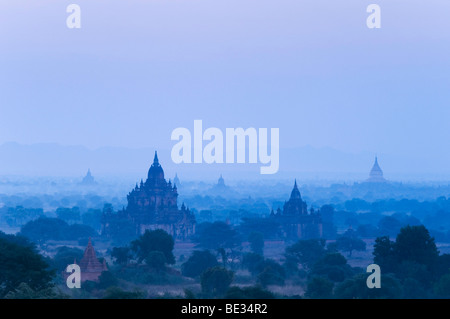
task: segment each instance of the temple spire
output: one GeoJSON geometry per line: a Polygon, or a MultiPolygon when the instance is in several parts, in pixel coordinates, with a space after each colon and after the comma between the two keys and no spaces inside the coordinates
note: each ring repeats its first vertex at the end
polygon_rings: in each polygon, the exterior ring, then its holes
{"type": "Polygon", "coordinates": [[[296,178],[295,181],[294,186],[291,193],[291,199],[301,199],[301,195],[297,185],[296,178]]]}
{"type": "Polygon", "coordinates": [[[89,237],[89,240],[83,256],[79,264],[81,272],[81,281],[83,282],[87,280],[98,281],[99,277],[103,271],[107,271],[106,263],[102,263],[97,259],[94,247],[93,248],[91,237],[89,237]]]}
{"type": "Polygon", "coordinates": [[[159,165],[159,159],[158,161],[157,151],[155,151],[154,162],[152,163],[156,166],[159,165]]]}
{"type": "Polygon", "coordinates": [[[375,156],[375,160],[372,168],[369,175],[369,179],[365,180],[368,182],[377,183],[382,182],[386,182],[386,181],[383,176],[383,172],[379,165],[377,156],[375,156]]]}

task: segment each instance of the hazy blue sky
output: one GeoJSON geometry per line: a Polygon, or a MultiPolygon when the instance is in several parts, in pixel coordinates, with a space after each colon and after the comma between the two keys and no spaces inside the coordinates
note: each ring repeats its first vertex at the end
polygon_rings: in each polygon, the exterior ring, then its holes
{"type": "Polygon", "coordinates": [[[314,146],[335,148],[341,151],[390,153],[399,156],[426,154],[432,166],[434,157],[450,159],[450,1],[376,0],[212,0],[150,0],[146,1],[114,0],[0,0],[0,144],[9,141],[24,143],[56,142],[65,145],[82,145],[92,148],[105,146],[156,147],[170,148],[174,143],[170,139],[171,130],[179,126],[192,128],[194,119],[202,119],[205,127],[280,127],[280,147],[314,146]],[[372,31],[366,27],[366,6],[376,2],[382,7],[382,29],[372,31]],[[66,28],[66,5],[78,3],[82,10],[82,28],[77,30],[66,28]]]}

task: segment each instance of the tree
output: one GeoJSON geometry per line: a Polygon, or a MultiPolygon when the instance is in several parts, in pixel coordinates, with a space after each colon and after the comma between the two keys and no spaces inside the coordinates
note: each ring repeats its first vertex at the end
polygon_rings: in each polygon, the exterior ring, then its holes
{"type": "Polygon", "coordinates": [[[439,280],[435,285],[434,287],[434,291],[436,295],[442,298],[449,298],[450,296],[450,274],[445,274],[447,275],[442,276],[439,280]]]}
{"type": "Polygon", "coordinates": [[[198,226],[197,234],[194,240],[202,247],[208,249],[229,248],[229,249],[233,248],[241,243],[240,239],[236,230],[235,230],[229,225],[223,222],[216,222],[212,223],[203,223],[198,226]]]}
{"type": "Polygon", "coordinates": [[[86,213],[82,214],[81,219],[82,219],[82,223],[89,226],[98,231],[101,229],[101,225],[102,211],[98,209],[89,209],[86,213]]]}
{"type": "Polygon", "coordinates": [[[97,287],[101,289],[105,289],[109,287],[116,286],[118,282],[118,279],[110,272],[112,271],[103,271],[99,277],[98,279],[98,283],[97,287]]]}
{"type": "Polygon", "coordinates": [[[52,280],[54,276],[54,271],[49,270],[49,266],[45,261],[43,257],[37,253],[35,249],[28,246],[23,246],[7,240],[3,238],[0,238],[0,298],[3,298],[8,292],[13,291],[22,283],[26,283],[32,290],[37,291],[43,290],[52,287],[52,280]]]}
{"type": "Polygon", "coordinates": [[[217,249],[217,253],[221,256],[222,263],[224,267],[226,267],[227,261],[227,254],[225,250],[225,248],[221,247],[217,249]]]}
{"type": "Polygon", "coordinates": [[[56,240],[64,240],[66,237],[66,233],[68,228],[68,224],[64,221],[56,218],[52,218],[40,217],[39,219],[29,222],[22,227],[20,233],[21,235],[26,237],[39,244],[51,239],[56,240]]]}
{"type": "Polygon", "coordinates": [[[70,297],[59,292],[55,292],[53,288],[49,287],[38,291],[33,290],[30,286],[25,283],[21,283],[16,289],[10,291],[5,295],[4,299],[66,299],[70,297]]]}
{"type": "Polygon", "coordinates": [[[339,253],[329,253],[318,261],[316,263],[311,270],[310,275],[323,277],[333,282],[341,282],[355,273],[347,263],[347,261],[344,256],[339,253]]]}
{"type": "Polygon", "coordinates": [[[450,254],[443,254],[439,256],[435,266],[433,270],[434,270],[434,276],[437,278],[439,278],[450,271],[450,254]]]}
{"type": "Polygon", "coordinates": [[[366,248],[366,243],[362,240],[357,237],[356,232],[352,229],[348,229],[345,233],[336,240],[337,248],[340,250],[348,252],[350,258],[351,254],[352,256],[352,251],[355,250],[360,251],[364,251],[366,248]]]}
{"type": "Polygon", "coordinates": [[[222,267],[217,266],[215,267],[209,268],[202,273],[201,278],[201,285],[203,293],[211,294],[215,296],[224,294],[232,283],[234,277],[234,273],[222,267]]]}
{"type": "Polygon", "coordinates": [[[249,241],[251,246],[251,250],[255,253],[263,255],[264,241],[264,234],[260,232],[254,231],[252,232],[251,232],[248,238],[249,241]]]}
{"type": "Polygon", "coordinates": [[[438,259],[439,253],[433,238],[430,235],[427,229],[422,225],[418,226],[407,226],[402,228],[397,236],[396,241],[393,247],[393,252],[398,262],[407,261],[425,265],[431,269],[435,264],[438,259]]]}
{"type": "Polygon", "coordinates": [[[201,275],[206,269],[211,268],[218,265],[217,259],[210,251],[206,250],[201,251],[195,250],[186,262],[181,266],[182,274],[185,276],[194,278],[201,275]]]}
{"type": "Polygon", "coordinates": [[[230,287],[226,294],[224,298],[227,299],[273,299],[276,297],[270,291],[263,289],[260,287],[255,286],[240,288],[241,287],[233,286],[235,287],[230,287]]]}
{"type": "Polygon", "coordinates": [[[353,277],[337,285],[334,291],[335,298],[342,299],[390,299],[401,298],[402,294],[401,286],[398,280],[394,276],[381,274],[381,281],[382,283],[381,288],[372,289],[368,289],[366,284],[367,274],[358,274],[353,277]]]}
{"type": "Polygon", "coordinates": [[[90,237],[94,237],[98,235],[96,231],[89,226],[80,224],[73,224],[68,226],[64,237],[67,239],[72,240],[87,239],[90,237]]]}
{"type": "Polygon", "coordinates": [[[334,215],[335,211],[333,206],[329,205],[323,205],[320,209],[320,214],[322,219],[323,227],[323,233],[324,237],[329,239],[331,238],[335,238],[336,234],[336,230],[334,224],[334,215]]]}
{"type": "Polygon", "coordinates": [[[431,288],[433,279],[431,270],[426,265],[422,264],[412,261],[403,261],[398,264],[398,267],[396,273],[396,277],[403,281],[409,279],[413,279],[420,284],[422,288],[427,289],[431,288]]]}
{"type": "Polygon", "coordinates": [[[275,221],[271,219],[265,218],[252,218],[242,217],[242,223],[240,224],[239,231],[246,236],[248,236],[253,232],[259,232],[263,233],[265,238],[273,238],[278,235],[280,224],[275,221]]]}
{"type": "Polygon", "coordinates": [[[361,224],[363,225],[359,225],[356,232],[358,236],[362,237],[363,238],[372,238],[377,236],[378,235],[378,231],[377,227],[371,224],[361,224]]]}
{"type": "Polygon", "coordinates": [[[263,264],[263,268],[257,277],[257,281],[262,285],[260,286],[266,287],[269,285],[284,285],[285,281],[285,272],[282,266],[273,260],[269,259],[266,259],[263,264]]]}
{"type": "Polygon", "coordinates": [[[126,265],[131,257],[131,251],[129,247],[115,247],[112,249],[111,256],[111,257],[115,259],[115,263],[119,264],[120,265],[126,265]]]}
{"type": "Polygon", "coordinates": [[[50,218],[42,217],[38,219],[29,222],[22,227],[20,234],[39,244],[41,244],[49,240],[76,240],[83,238],[93,237],[98,234],[89,226],[78,224],[69,225],[63,220],[56,218],[50,218]]]}
{"type": "Polygon", "coordinates": [[[423,284],[418,281],[418,280],[411,278],[407,278],[402,281],[403,290],[403,294],[402,298],[405,299],[425,299],[429,298],[429,293],[426,289],[425,291],[423,284]]]}
{"type": "Polygon", "coordinates": [[[133,223],[122,211],[119,213],[114,211],[112,205],[108,203],[105,203],[101,215],[101,223],[108,226],[102,229],[102,234],[112,238],[114,245],[125,245],[137,237],[135,225],[133,223]]]}
{"type": "Polygon", "coordinates": [[[440,256],[433,238],[429,234],[428,230],[422,225],[419,226],[408,226],[401,228],[400,233],[398,234],[395,242],[390,241],[387,236],[377,238],[375,243],[373,255],[374,255],[374,262],[380,266],[384,273],[395,273],[397,277],[404,281],[410,279],[409,285],[420,284],[422,290],[430,288],[433,280],[433,275],[435,279],[441,274],[446,272],[446,266],[450,265],[450,258],[440,256]],[[441,260],[441,265],[437,264],[441,260]]]}
{"type": "Polygon", "coordinates": [[[146,294],[142,291],[137,290],[132,292],[126,291],[123,290],[117,287],[111,287],[106,290],[106,293],[103,299],[144,299],[146,294]]]}
{"type": "Polygon", "coordinates": [[[145,261],[148,266],[156,270],[163,270],[167,261],[165,255],[160,251],[150,251],[145,258],[145,261]]]}
{"type": "Polygon", "coordinates": [[[80,210],[77,206],[72,208],[57,208],[56,213],[57,217],[69,223],[72,222],[77,222],[81,220],[80,210]]]}
{"type": "Polygon", "coordinates": [[[0,232],[0,239],[3,239],[11,243],[13,243],[22,246],[28,247],[33,250],[34,249],[36,248],[34,243],[29,240],[28,238],[21,235],[19,235],[7,234],[1,231],[0,232]]]}
{"type": "Polygon", "coordinates": [[[334,283],[325,278],[317,276],[314,276],[308,281],[306,290],[305,297],[313,299],[328,299],[332,297],[332,292],[334,284],[334,283]]]}
{"type": "Polygon", "coordinates": [[[390,216],[385,216],[379,221],[378,225],[379,231],[381,235],[390,236],[396,236],[396,235],[399,231],[401,227],[401,222],[394,217],[390,216]]]}
{"type": "Polygon", "coordinates": [[[174,242],[173,238],[168,233],[161,229],[157,229],[152,231],[146,230],[144,234],[140,236],[137,240],[131,242],[131,249],[136,253],[139,263],[146,259],[150,252],[158,251],[162,253],[165,258],[165,262],[168,264],[175,264],[175,258],[173,254],[174,242]]]}
{"type": "Polygon", "coordinates": [[[286,257],[288,258],[290,257],[298,263],[299,263],[306,269],[310,269],[320,258],[324,256],[326,252],[325,247],[325,240],[321,239],[320,240],[314,239],[309,239],[307,240],[301,240],[291,246],[286,248],[286,257]]]}
{"type": "Polygon", "coordinates": [[[80,261],[83,256],[84,253],[82,249],[63,246],[56,249],[58,250],[53,258],[52,266],[59,271],[64,271],[69,264],[73,264],[75,260],[80,261]]]}
{"type": "Polygon", "coordinates": [[[248,269],[250,273],[254,276],[260,273],[261,273],[264,268],[264,258],[262,255],[254,253],[246,253],[243,257],[242,262],[242,266],[248,269]]]}
{"type": "MultiPolygon", "coordinates": [[[[38,209],[34,208],[25,208],[22,206],[16,206],[15,208],[11,207],[4,207],[2,210],[1,215],[8,225],[14,227],[22,225],[32,220],[36,219],[44,215],[43,209],[41,208],[38,209]]],[[[39,201],[34,205],[39,206],[43,204],[39,201]]]]}
{"type": "Polygon", "coordinates": [[[397,266],[396,259],[394,253],[394,242],[391,241],[387,235],[382,237],[378,237],[375,241],[373,254],[374,258],[374,263],[380,266],[384,273],[388,273],[396,271],[397,266]]]}

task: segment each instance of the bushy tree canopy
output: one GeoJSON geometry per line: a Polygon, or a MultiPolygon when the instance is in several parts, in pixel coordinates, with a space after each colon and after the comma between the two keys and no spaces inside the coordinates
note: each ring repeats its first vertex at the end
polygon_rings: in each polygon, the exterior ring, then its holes
{"type": "Polygon", "coordinates": [[[325,245],[325,240],[321,239],[320,240],[314,239],[309,239],[307,240],[301,240],[291,246],[286,248],[286,253],[287,257],[291,258],[301,265],[306,269],[310,269],[316,262],[326,254],[325,245]]]}
{"type": "Polygon", "coordinates": [[[209,268],[204,272],[202,273],[201,278],[201,286],[204,293],[215,295],[223,295],[227,291],[233,280],[234,276],[233,272],[222,267],[217,266],[215,267],[209,268]]]}
{"type": "Polygon", "coordinates": [[[151,252],[160,252],[164,255],[166,264],[175,264],[175,258],[173,254],[174,242],[173,238],[168,233],[161,229],[157,229],[152,231],[146,230],[144,234],[140,236],[137,240],[131,242],[131,248],[136,254],[138,261],[141,262],[147,258],[151,252]]]}
{"type": "Polygon", "coordinates": [[[195,250],[186,262],[182,266],[182,275],[193,278],[199,276],[207,269],[218,265],[217,259],[210,251],[206,250],[201,251],[195,250]]]}
{"type": "Polygon", "coordinates": [[[195,240],[201,247],[208,249],[233,248],[241,243],[241,240],[237,231],[230,226],[226,223],[222,222],[216,222],[212,223],[203,223],[198,226],[196,235],[195,240]]]}
{"type": "Polygon", "coordinates": [[[0,298],[3,298],[8,292],[13,291],[22,283],[26,283],[33,291],[37,291],[46,289],[52,286],[52,280],[54,275],[54,271],[49,270],[49,266],[41,255],[37,253],[35,249],[29,246],[24,246],[8,240],[4,238],[0,238],[0,298]]]}
{"type": "Polygon", "coordinates": [[[20,234],[39,244],[43,243],[49,240],[76,240],[83,238],[93,237],[98,234],[90,227],[86,225],[77,224],[69,225],[63,220],[56,218],[41,217],[41,218],[29,222],[22,227],[20,234]]]}

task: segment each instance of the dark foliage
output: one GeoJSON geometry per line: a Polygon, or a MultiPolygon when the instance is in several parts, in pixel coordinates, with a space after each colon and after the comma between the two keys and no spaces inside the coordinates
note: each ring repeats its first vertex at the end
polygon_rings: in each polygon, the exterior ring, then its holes
{"type": "Polygon", "coordinates": [[[201,251],[195,250],[192,254],[188,260],[181,267],[183,275],[189,277],[193,278],[199,276],[207,269],[218,265],[217,259],[211,252],[207,250],[201,251]]]}

